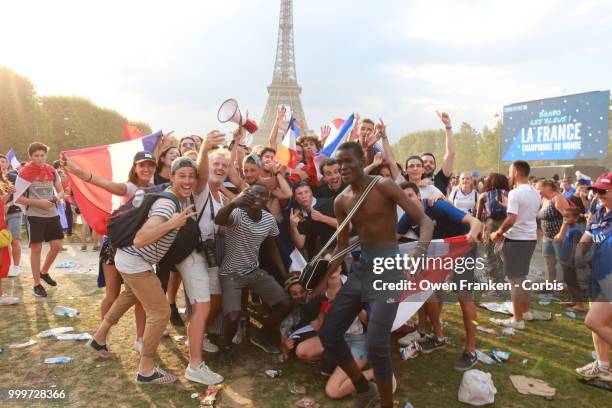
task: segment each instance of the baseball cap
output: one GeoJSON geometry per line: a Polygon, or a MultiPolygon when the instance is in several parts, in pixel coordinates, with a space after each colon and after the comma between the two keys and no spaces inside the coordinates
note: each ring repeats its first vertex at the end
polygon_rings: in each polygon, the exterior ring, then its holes
{"type": "Polygon", "coordinates": [[[189,167],[193,168],[196,172],[196,174],[198,169],[196,163],[189,157],[187,157],[183,156],[185,157],[180,157],[176,159],[172,162],[171,169],[171,174],[175,174],[180,168],[189,167]]]}
{"type": "Polygon", "coordinates": [[[156,161],[154,157],[150,152],[146,151],[140,151],[135,154],[133,161],[134,164],[146,161],[150,161],[154,163],[156,162],[156,161]]]}
{"type": "Polygon", "coordinates": [[[612,190],[612,172],[608,172],[599,176],[595,182],[589,187],[587,188],[591,189],[610,190],[612,190]]]}

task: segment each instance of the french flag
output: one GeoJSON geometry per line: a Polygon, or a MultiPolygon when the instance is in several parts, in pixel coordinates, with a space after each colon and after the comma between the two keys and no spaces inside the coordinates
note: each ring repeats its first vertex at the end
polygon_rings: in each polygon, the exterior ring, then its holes
{"type": "MultiPolygon", "coordinates": [[[[67,151],[64,152],[67,158],[71,160],[78,168],[93,171],[96,176],[119,183],[127,182],[129,172],[132,166],[134,154],[141,151],[153,152],[162,135],[161,131],[136,139],[113,144],[67,151]]],[[[102,235],[106,234],[106,230],[109,217],[112,211],[121,205],[121,197],[113,195],[105,190],[84,181],[67,171],[72,186],[72,190],[79,209],[87,222],[97,233],[102,235]]]]}
{"type": "Polygon", "coordinates": [[[11,166],[14,170],[18,170],[21,165],[18,159],[17,158],[15,153],[13,149],[10,149],[6,155],[9,162],[11,166]]]}
{"type": "Polygon", "coordinates": [[[336,119],[331,122],[332,127],[332,131],[328,137],[323,148],[314,156],[314,163],[317,173],[318,179],[322,178],[320,171],[320,164],[326,160],[326,159],[333,158],[339,145],[344,142],[346,137],[352,126],[354,121],[354,114],[351,114],[337,129],[336,126],[340,123],[341,119],[336,119]]]}
{"type": "Polygon", "coordinates": [[[291,169],[296,169],[298,162],[297,157],[296,139],[300,136],[300,131],[295,122],[295,118],[292,116],[289,122],[288,130],[280,145],[278,147],[275,157],[276,162],[291,169]]]}
{"type": "MultiPolygon", "coordinates": [[[[415,290],[406,290],[402,295],[395,319],[391,331],[395,331],[408,321],[419,309],[423,304],[434,292],[432,289],[420,290],[420,281],[426,281],[433,283],[442,283],[454,270],[445,268],[433,269],[424,269],[415,276],[409,276],[407,279],[415,282],[415,290]]],[[[467,237],[464,235],[447,238],[431,240],[426,257],[433,265],[436,258],[440,258],[441,264],[444,265],[451,259],[453,263],[456,259],[467,256],[472,249],[473,244],[467,241],[467,237]]],[[[404,254],[411,253],[418,242],[408,242],[399,245],[399,253],[404,254]]]]}

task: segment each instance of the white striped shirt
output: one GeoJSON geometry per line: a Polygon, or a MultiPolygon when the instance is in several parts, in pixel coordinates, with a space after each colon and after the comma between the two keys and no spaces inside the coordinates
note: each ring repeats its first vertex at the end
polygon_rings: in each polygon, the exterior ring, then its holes
{"type": "Polygon", "coordinates": [[[253,221],[248,215],[246,211],[240,208],[235,208],[229,216],[232,225],[226,227],[225,240],[225,256],[219,272],[220,275],[237,274],[243,276],[259,267],[259,250],[262,243],[268,236],[274,236],[279,235],[279,230],[275,218],[268,212],[262,209],[262,218],[258,221],[253,221]]]}
{"type": "MultiPolygon", "coordinates": [[[[118,271],[125,273],[130,273],[143,272],[142,268],[147,264],[146,270],[150,270],[151,266],[159,262],[167,252],[177,235],[179,229],[174,229],[167,234],[163,236],[158,240],[141,248],[130,246],[118,249],[116,254],[115,261],[118,271]],[[141,262],[134,258],[140,258],[141,262]]],[[[175,204],[170,199],[160,198],[154,202],[149,211],[148,218],[155,216],[163,218],[165,222],[172,217],[177,210],[175,204]]]]}

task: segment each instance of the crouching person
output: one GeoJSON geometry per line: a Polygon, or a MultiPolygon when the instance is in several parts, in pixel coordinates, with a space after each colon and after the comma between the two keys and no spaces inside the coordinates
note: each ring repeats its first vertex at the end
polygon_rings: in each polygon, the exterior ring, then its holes
{"type": "Polygon", "coordinates": [[[152,267],[163,258],[175,239],[180,228],[186,224],[188,219],[196,214],[188,200],[191,194],[197,178],[195,162],[188,158],[181,158],[174,161],[171,168],[171,186],[166,192],[169,196],[159,198],[151,205],[146,221],[134,236],[133,245],[118,249],[115,258],[115,264],[124,282],[124,289],[108,311],[89,345],[104,358],[113,356],[106,344],[107,335],[111,327],[138,301],[142,304],[147,316],[140,362],[136,382],[143,384],[169,384],[176,380],[175,376],[156,367],[154,363],[157,348],[170,318],[170,308],[160,282],[152,267]]]}
{"type": "Polygon", "coordinates": [[[269,197],[268,189],[263,185],[256,183],[248,188],[227,205],[221,209],[215,218],[215,223],[226,227],[225,254],[219,273],[222,289],[223,320],[221,338],[221,360],[226,365],[232,364],[232,339],[236,333],[240,315],[243,289],[248,288],[262,299],[271,309],[271,313],[264,323],[262,330],[251,336],[251,343],[267,353],[279,354],[281,350],[274,344],[279,338],[278,325],[292,311],[288,295],[271,275],[259,268],[259,252],[261,245],[279,271],[286,271],[273,237],[279,234],[277,223],[273,216],[264,209],[269,197]]]}

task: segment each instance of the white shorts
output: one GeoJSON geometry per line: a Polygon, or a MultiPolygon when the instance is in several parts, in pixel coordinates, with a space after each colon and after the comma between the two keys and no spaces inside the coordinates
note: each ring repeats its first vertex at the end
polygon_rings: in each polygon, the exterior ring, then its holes
{"type": "Polygon", "coordinates": [[[221,285],[218,273],[218,267],[213,267],[215,268],[208,268],[209,286],[211,295],[220,295],[222,294],[221,285]]]}
{"type": "Polygon", "coordinates": [[[180,273],[188,300],[190,304],[210,302],[210,298],[211,290],[210,286],[209,273],[207,269],[205,257],[195,251],[193,251],[187,258],[180,263],[176,265],[177,271],[180,273]]]}

